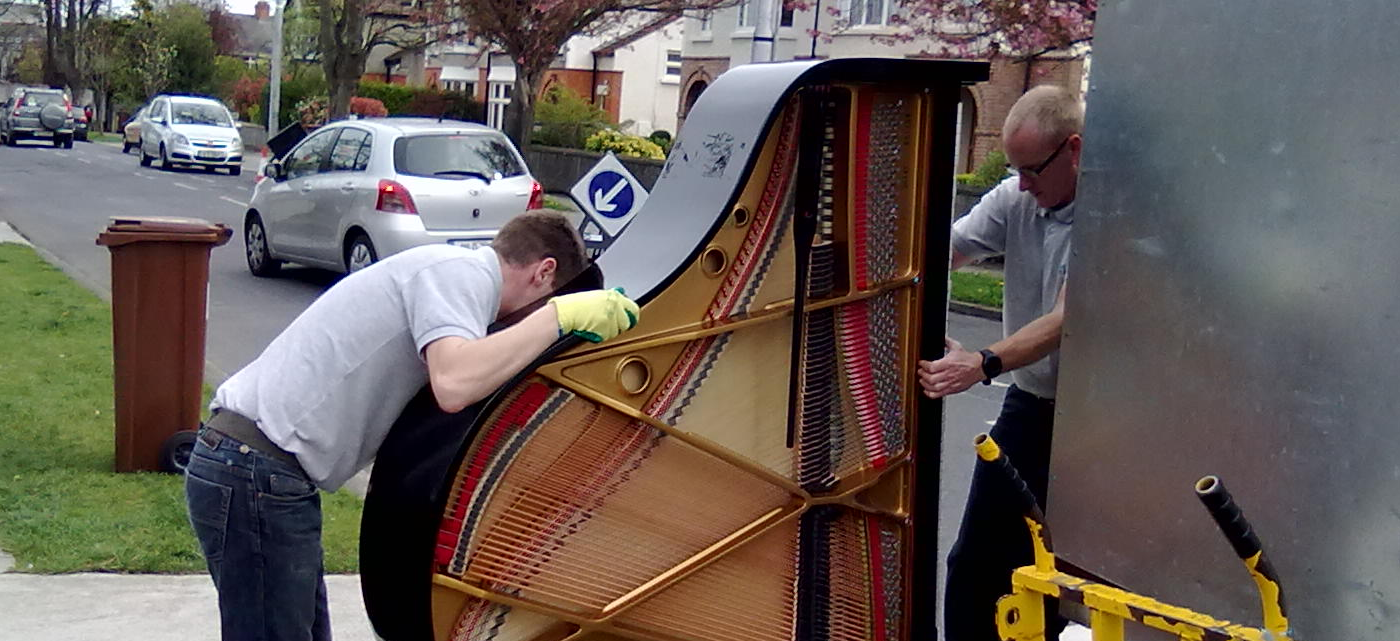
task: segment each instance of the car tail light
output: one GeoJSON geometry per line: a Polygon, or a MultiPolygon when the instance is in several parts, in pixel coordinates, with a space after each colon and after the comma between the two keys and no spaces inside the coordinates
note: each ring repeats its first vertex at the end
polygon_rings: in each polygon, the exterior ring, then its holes
{"type": "Polygon", "coordinates": [[[527,208],[529,210],[543,209],[544,201],[543,187],[539,181],[534,180],[532,185],[531,192],[527,208]]]}
{"type": "Polygon", "coordinates": [[[402,185],[394,181],[386,179],[381,179],[378,184],[378,194],[376,210],[391,213],[418,214],[415,204],[408,190],[402,185]]]}
{"type": "Polygon", "coordinates": [[[264,172],[267,166],[269,154],[269,148],[263,145],[260,150],[261,161],[259,165],[259,170],[254,179],[255,185],[261,183],[266,177],[264,172]]]}

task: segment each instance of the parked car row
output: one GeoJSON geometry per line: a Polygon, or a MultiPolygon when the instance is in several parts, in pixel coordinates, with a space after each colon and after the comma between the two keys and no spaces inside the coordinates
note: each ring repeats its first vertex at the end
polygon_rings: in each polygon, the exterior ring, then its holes
{"type": "MultiPolygon", "coordinates": [[[[427,118],[374,118],[333,122],[309,132],[296,125],[268,142],[275,153],[259,170],[243,224],[247,266],[255,276],[273,276],[287,261],[346,273],[357,271],[384,257],[415,246],[442,242],[470,248],[489,244],[505,221],[528,210],[543,207],[543,191],[512,142],[498,130],[478,124],[427,118]]],[[[234,117],[218,99],[161,93],[142,106],[123,127],[122,153],[137,152],[141,167],[223,169],[234,177],[242,173],[243,143],[234,117]]],[[[60,90],[20,89],[6,108],[0,131],[7,143],[30,137],[51,139],[56,146],[71,147],[74,137],[86,137],[87,117],[60,90]]]]}

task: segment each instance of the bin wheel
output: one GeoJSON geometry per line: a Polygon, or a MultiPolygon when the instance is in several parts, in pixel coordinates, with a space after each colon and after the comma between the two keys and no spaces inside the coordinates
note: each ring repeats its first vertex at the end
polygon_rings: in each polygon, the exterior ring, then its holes
{"type": "Polygon", "coordinates": [[[173,474],[183,474],[189,462],[197,436],[197,432],[190,430],[176,432],[164,441],[160,457],[161,470],[173,474]]]}

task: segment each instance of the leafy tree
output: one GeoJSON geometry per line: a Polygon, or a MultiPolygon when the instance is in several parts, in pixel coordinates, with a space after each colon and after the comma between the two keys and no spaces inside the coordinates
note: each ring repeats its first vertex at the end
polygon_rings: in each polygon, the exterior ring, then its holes
{"type": "Polygon", "coordinates": [[[407,6],[400,0],[314,0],[319,21],[319,40],[321,60],[329,88],[329,113],[332,120],[348,115],[350,100],[363,74],[370,51],[381,45],[407,50],[420,49],[449,33],[461,23],[448,14],[449,0],[418,0],[407,6]]]}
{"type": "Polygon", "coordinates": [[[540,81],[569,38],[583,32],[608,26],[626,12],[640,10],[679,13],[686,10],[708,10],[737,4],[736,0],[451,0],[455,14],[464,19],[474,33],[509,56],[516,66],[516,78],[506,131],[522,147],[528,145],[527,133],[532,130],[540,81]]]}
{"type": "Polygon", "coordinates": [[[44,73],[44,48],[42,43],[35,42],[24,45],[20,55],[15,64],[16,78],[21,84],[38,84],[43,81],[44,73]]]}
{"type": "Polygon", "coordinates": [[[108,118],[110,98],[118,82],[123,68],[128,62],[122,55],[122,45],[130,25],[127,21],[100,18],[90,21],[85,27],[85,35],[80,41],[77,51],[80,71],[87,85],[93,90],[95,113],[95,121],[89,124],[93,127],[103,131],[108,118]]]}
{"type": "Polygon", "coordinates": [[[215,69],[215,47],[207,16],[204,11],[195,5],[182,3],[172,5],[162,12],[156,24],[161,43],[173,50],[175,54],[171,64],[168,90],[182,92],[213,93],[212,81],[215,69]]]}
{"type": "Polygon", "coordinates": [[[78,46],[85,34],[85,25],[96,17],[103,6],[103,0],[43,0],[43,20],[45,30],[44,69],[44,83],[53,86],[69,86],[75,93],[87,87],[79,66],[78,46]]]}

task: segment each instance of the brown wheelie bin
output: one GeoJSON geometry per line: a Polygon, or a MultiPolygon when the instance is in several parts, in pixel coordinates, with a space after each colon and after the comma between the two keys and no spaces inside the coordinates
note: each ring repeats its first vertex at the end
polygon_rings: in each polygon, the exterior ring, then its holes
{"type": "Polygon", "coordinates": [[[210,250],[229,241],[232,229],[199,219],[150,217],[146,218],[114,218],[96,242],[109,248],[111,256],[115,397],[115,468],[116,472],[155,471],[180,472],[187,458],[199,423],[205,347],[210,250]]]}

